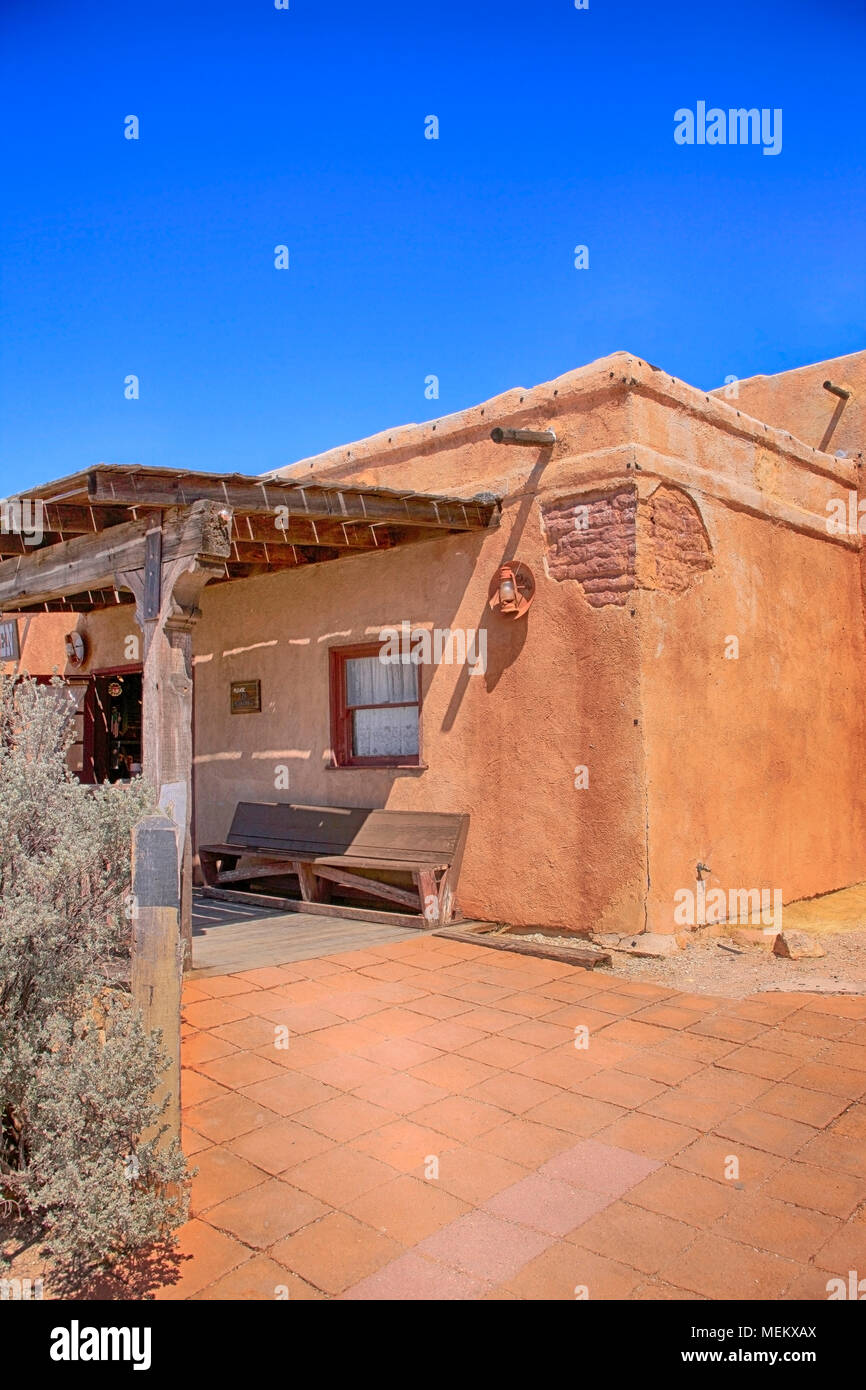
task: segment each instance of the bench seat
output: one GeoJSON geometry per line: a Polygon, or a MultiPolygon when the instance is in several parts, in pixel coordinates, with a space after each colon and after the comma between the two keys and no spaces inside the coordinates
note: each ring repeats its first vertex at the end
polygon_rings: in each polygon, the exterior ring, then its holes
{"type": "Polygon", "coordinates": [[[453,920],[458,911],[455,896],[469,822],[467,814],[376,810],[365,808],[321,807],[290,804],[239,802],[226,841],[198,847],[205,895],[303,911],[314,911],[417,926],[439,925],[453,920]],[[253,890],[250,884],[269,878],[283,878],[292,875],[298,878],[300,898],[272,895],[253,890]],[[337,886],[343,897],[373,899],[372,906],[345,905],[331,900],[337,886]],[[380,876],[387,874],[408,877],[409,883],[403,887],[380,876]],[[403,913],[377,906],[380,902],[399,905],[403,913]]]}

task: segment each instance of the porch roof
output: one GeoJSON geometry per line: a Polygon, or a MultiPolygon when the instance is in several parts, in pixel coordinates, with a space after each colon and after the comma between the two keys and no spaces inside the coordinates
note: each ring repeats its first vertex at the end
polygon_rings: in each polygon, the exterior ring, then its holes
{"type": "Polygon", "coordinates": [[[281,478],[191,471],[133,465],[100,464],[90,469],[28,490],[4,502],[0,519],[0,610],[85,611],[133,601],[133,594],[113,584],[113,571],[142,567],[147,532],[180,530],[195,504],[208,503],[229,526],[229,553],[217,552],[213,583],[338,559],[346,555],[381,550],[451,534],[488,530],[500,524],[501,500],[488,493],[471,498],[338,483],[310,483],[281,478]],[[38,544],[33,544],[35,526],[42,528],[38,544]]]}

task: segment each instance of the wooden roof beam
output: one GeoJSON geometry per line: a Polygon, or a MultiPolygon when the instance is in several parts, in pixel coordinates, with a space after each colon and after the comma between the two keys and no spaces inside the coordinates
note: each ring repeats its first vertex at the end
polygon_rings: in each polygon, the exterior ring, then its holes
{"type": "MultiPolygon", "coordinates": [[[[146,536],[160,520],[150,517],[52,545],[0,562],[0,609],[14,609],[17,604],[31,605],[93,590],[113,589],[118,573],[144,569],[146,536]]],[[[224,561],[230,553],[228,534],[231,513],[211,503],[201,502],[186,510],[171,512],[162,519],[162,553],[164,561],[198,556],[224,561]]]]}

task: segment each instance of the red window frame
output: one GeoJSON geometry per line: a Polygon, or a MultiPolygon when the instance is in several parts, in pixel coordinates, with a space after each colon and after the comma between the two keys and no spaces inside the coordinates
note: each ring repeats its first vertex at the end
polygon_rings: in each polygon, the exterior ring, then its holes
{"type": "Polygon", "coordinates": [[[346,662],[350,659],[362,657],[378,657],[381,650],[381,642],[329,648],[332,767],[423,767],[422,754],[422,716],[423,693],[420,664],[416,666],[417,678],[417,702],[404,701],[397,706],[388,702],[377,705],[351,707],[347,704],[346,689],[346,662]],[[367,757],[355,755],[352,750],[352,711],[356,708],[394,708],[399,707],[416,707],[418,720],[418,754],[367,757]]]}

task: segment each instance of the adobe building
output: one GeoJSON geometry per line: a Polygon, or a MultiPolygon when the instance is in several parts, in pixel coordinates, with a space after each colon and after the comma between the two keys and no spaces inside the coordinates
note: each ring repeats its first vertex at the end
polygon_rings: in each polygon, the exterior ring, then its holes
{"type": "Polygon", "coordinates": [[[468,813],[470,826],[457,896],[464,917],[590,932],[673,932],[676,894],[701,879],[718,888],[780,891],[785,904],[866,880],[866,633],[859,507],[866,393],[866,352],[702,393],[629,353],[619,352],[532,389],[516,389],[450,417],[388,431],[255,480],[104,465],[25,495],[45,504],[49,530],[37,550],[1,535],[0,607],[17,628],[20,654],[3,668],[47,676],[55,666],[78,685],[79,737],[73,756],[84,781],[148,768],[157,786],[183,773],[184,642],[194,675],[191,824],[194,845],[224,840],[238,801],[468,813]],[[149,681],[139,647],[147,598],[142,556],[127,563],[113,540],[150,520],[162,532],[162,567],[184,549],[170,526],[188,526],[197,506],[218,506],[228,549],[212,546],[197,582],[172,598],[163,666],[149,681]],[[428,657],[421,664],[377,661],[388,641],[428,657]],[[147,752],[148,731],[161,700],[162,752],[147,752]],[[508,442],[510,431],[552,433],[556,442],[508,442]]]}

